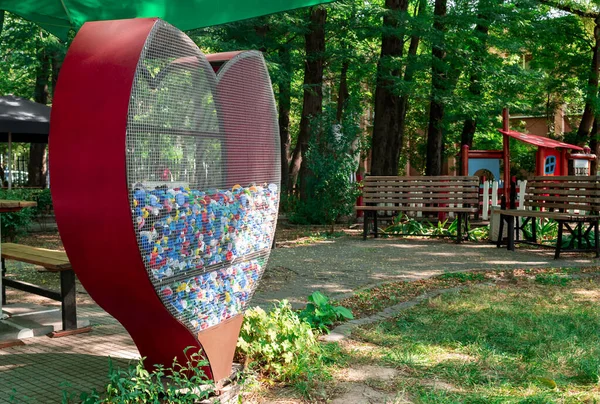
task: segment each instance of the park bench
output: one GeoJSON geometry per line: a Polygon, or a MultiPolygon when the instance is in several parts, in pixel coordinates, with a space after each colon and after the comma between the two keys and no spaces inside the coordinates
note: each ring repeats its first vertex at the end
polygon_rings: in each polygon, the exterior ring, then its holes
{"type": "Polygon", "coordinates": [[[463,230],[468,235],[468,223],[469,213],[478,213],[479,189],[479,179],[475,176],[430,176],[426,177],[400,176],[367,176],[363,181],[363,197],[362,204],[355,209],[365,211],[363,239],[367,239],[369,222],[372,218],[374,230],[374,237],[378,238],[378,211],[454,213],[458,215],[457,240],[459,244],[463,239],[463,230]]]}
{"type": "Polygon", "coordinates": [[[52,333],[54,337],[89,331],[89,327],[77,329],[76,302],[76,290],[75,275],[65,252],[11,243],[2,243],[1,248],[2,278],[2,303],[6,304],[6,293],[5,288],[9,287],[55,300],[61,302],[62,322],[62,331],[52,333]],[[46,271],[60,273],[60,291],[51,290],[29,283],[12,279],[6,277],[6,260],[14,260],[41,266],[46,271]]]}
{"type": "Polygon", "coordinates": [[[516,242],[553,248],[549,244],[537,243],[536,219],[543,218],[555,220],[558,224],[558,235],[555,248],[555,259],[559,258],[561,252],[575,252],[592,251],[599,257],[600,251],[598,225],[600,217],[598,214],[600,206],[600,177],[594,176],[537,176],[529,179],[527,183],[523,210],[509,209],[500,211],[500,223],[497,247],[501,247],[503,240],[504,223],[507,222],[507,249],[514,251],[516,242]],[[563,236],[566,230],[572,236],[567,246],[563,248],[563,236]],[[524,231],[527,225],[531,226],[529,235],[524,231]],[[524,239],[519,239],[522,232],[524,239]]]}

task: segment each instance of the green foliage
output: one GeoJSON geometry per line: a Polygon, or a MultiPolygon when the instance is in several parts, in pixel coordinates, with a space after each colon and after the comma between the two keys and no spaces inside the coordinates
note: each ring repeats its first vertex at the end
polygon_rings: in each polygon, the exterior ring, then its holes
{"type": "MultiPolygon", "coordinates": [[[[25,208],[17,212],[12,212],[2,213],[1,224],[2,239],[5,240],[13,241],[18,237],[26,234],[36,213],[35,208],[25,208]]],[[[34,201],[36,190],[16,188],[9,191],[8,189],[0,189],[0,199],[34,201]]]]}
{"type": "Polygon", "coordinates": [[[569,284],[572,280],[572,279],[565,275],[558,274],[552,273],[547,274],[537,274],[535,278],[535,282],[544,285],[565,286],[569,284]]]}
{"type": "MultiPolygon", "coordinates": [[[[537,218],[535,222],[536,230],[536,235],[538,240],[545,241],[551,241],[555,242],[557,238],[558,234],[558,224],[555,220],[551,219],[543,218],[537,218]]],[[[525,234],[528,238],[532,237],[531,225],[527,225],[523,230],[525,234]]]]}
{"type": "Polygon", "coordinates": [[[273,381],[290,383],[304,395],[308,397],[314,395],[324,381],[330,380],[331,376],[325,365],[331,362],[332,352],[325,349],[317,340],[316,334],[312,330],[310,325],[299,318],[298,314],[293,310],[287,301],[283,300],[268,313],[259,307],[252,308],[246,312],[238,341],[237,358],[244,363],[247,370],[257,372],[273,381]]]}
{"type": "Polygon", "coordinates": [[[381,365],[401,369],[412,377],[410,381],[399,380],[392,391],[400,391],[420,403],[572,403],[597,402],[600,370],[600,327],[595,299],[598,288],[598,277],[591,279],[573,280],[570,284],[557,286],[526,282],[496,287],[474,286],[455,294],[448,294],[431,299],[401,313],[396,318],[352,331],[355,338],[368,343],[371,351],[376,352],[381,365]],[[449,387],[442,389],[429,382],[435,380],[449,387]]]}
{"type": "Polygon", "coordinates": [[[115,368],[109,357],[109,382],[104,391],[100,392],[96,391],[81,393],[78,401],[72,394],[67,391],[63,390],[63,403],[79,402],[83,404],[112,403],[193,403],[206,398],[214,391],[213,382],[207,378],[202,368],[208,366],[208,362],[198,353],[187,355],[189,348],[185,350],[186,364],[179,364],[175,358],[172,365],[169,369],[157,364],[151,373],[145,368],[142,360],[126,369],[115,368]]]}
{"type": "Polygon", "coordinates": [[[439,276],[440,279],[454,279],[463,282],[481,281],[482,282],[486,280],[485,274],[481,272],[452,272],[450,273],[445,273],[439,276]]]}
{"type": "Polygon", "coordinates": [[[342,306],[335,306],[331,304],[329,298],[320,292],[317,291],[308,297],[309,302],[303,311],[300,312],[299,317],[308,323],[314,329],[327,333],[329,332],[329,327],[338,321],[353,319],[352,311],[342,306]]]}
{"type": "Polygon", "coordinates": [[[358,184],[351,181],[352,174],[356,172],[357,164],[356,157],[360,151],[360,142],[356,146],[358,128],[356,123],[351,119],[346,119],[340,124],[336,122],[332,111],[314,120],[311,125],[313,132],[306,157],[310,174],[307,180],[307,197],[296,202],[296,209],[289,219],[294,223],[326,224],[331,225],[342,216],[351,214],[359,193],[358,184]]]}

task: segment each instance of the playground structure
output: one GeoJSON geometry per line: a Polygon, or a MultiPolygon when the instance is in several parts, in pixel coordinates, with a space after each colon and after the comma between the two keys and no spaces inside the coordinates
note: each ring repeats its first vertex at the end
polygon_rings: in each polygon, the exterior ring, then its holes
{"type": "Polygon", "coordinates": [[[503,111],[503,128],[498,130],[503,136],[503,150],[470,150],[469,145],[464,145],[461,150],[461,158],[462,172],[466,175],[473,175],[480,170],[487,170],[494,176],[493,180],[504,180],[503,195],[506,202],[514,204],[515,197],[514,192],[511,198],[511,186],[515,181],[510,172],[510,139],[513,138],[532,145],[537,146],[535,176],[566,176],[569,172],[569,160],[573,161],[574,174],[578,176],[590,175],[590,162],[597,158],[588,147],[582,147],[540,136],[509,130],[509,112],[506,107],[503,111]],[[503,162],[502,176],[500,176],[500,161],[503,162]]]}

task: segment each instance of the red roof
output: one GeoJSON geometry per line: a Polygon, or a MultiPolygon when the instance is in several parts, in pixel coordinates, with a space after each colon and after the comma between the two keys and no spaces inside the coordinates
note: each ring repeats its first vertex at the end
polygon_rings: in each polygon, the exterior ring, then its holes
{"type": "Polygon", "coordinates": [[[550,148],[562,148],[576,150],[583,150],[582,147],[566,143],[548,138],[536,135],[523,133],[510,130],[507,131],[499,129],[499,132],[524,142],[537,146],[545,147],[550,148]]]}

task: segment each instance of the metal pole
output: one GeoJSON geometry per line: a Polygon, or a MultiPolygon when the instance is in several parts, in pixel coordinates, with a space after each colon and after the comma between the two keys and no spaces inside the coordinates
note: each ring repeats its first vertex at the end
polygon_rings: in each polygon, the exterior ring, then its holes
{"type": "MultiPolygon", "coordinates": [[[[503,175],[504,183],[504,192],[505,200],[509,202],[510,194],[510,183],[511,179],[510,174],[510,150],[509,145],[510,138],[507,134],[503,134],[503,151],[504,171],[503,175]]],[[[503,130],[508,132],[509,128],[509,112],[508,108],[504,108],[502,112],[503,122],[503,130]]]]}
{"type": "Polygon", "coordinates": [[[7,164],[8,172],[8,190],[11,190],[12,186],[12,136],[11,132],[8,132],[8,166],[7,164]]]}

